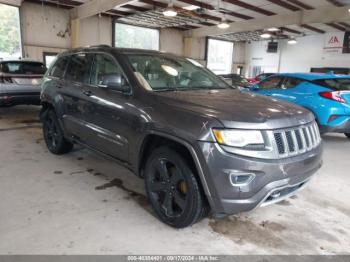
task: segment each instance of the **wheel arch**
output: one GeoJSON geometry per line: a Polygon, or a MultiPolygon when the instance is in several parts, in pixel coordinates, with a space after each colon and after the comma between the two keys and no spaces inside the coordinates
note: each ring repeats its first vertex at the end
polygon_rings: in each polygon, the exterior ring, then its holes
{"type": "Polygon", "coordinates": [[[189,158],[193,161],[190,164],[193,169],[194,167],[195,175],[198,177],[200,185],[202,188],[210,205],[211,205],[211,194],[206,180],[204,174],[203,170],[196,152],[192,145],[188,142],[180,138],[167,134],[159,132],[153,131],[144,137],[141,145],[138,156],[139,162],[138,160],[137,174],[143,178],[145,165],[147,161],[148,156],[154,149],[164,145],[168,145],[172,148],[181,153],[190,156],[184,158],[187,162],[189,158]]]}

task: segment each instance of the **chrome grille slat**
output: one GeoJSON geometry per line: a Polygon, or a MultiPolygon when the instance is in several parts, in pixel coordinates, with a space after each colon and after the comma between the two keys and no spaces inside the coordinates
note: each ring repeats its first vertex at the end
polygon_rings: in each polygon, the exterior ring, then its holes
{"type": "Polygon", "coordinates": [[[283,158],[300,154],[304,153],[311,150],[316,147],[321,143],[321,138],[318,127],[316,121],[305,125],[293,128],[289,128],[284,130],[279,130],[273,131],[273,136],[275,147],[277,151],[278,158],[283,158]]]}

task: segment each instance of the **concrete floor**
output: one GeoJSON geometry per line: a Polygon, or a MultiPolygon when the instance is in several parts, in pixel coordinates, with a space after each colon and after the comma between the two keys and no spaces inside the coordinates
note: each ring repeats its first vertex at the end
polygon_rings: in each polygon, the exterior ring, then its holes
{"type": "Polygon", "coordinates": [[[206,219],[187,229],[175,230],[159,222],[152,213],[144,195],[143,182],[124,168],[85,149],[77,148],[73,152],[63,156],[56,156],[48,153],[42,138],[40,124],[37,120],[38,107],[22,107],[0,108],[0,254],[204,254],[350,254],[350,174],[348,165],[350,148],[350,141],[341,135],[329,135],[324,138],[325,142],[324,166],[309,184],[307,188],[295,197],[278,204],[258,209],[252,212],[220,220],[206,219]]]}

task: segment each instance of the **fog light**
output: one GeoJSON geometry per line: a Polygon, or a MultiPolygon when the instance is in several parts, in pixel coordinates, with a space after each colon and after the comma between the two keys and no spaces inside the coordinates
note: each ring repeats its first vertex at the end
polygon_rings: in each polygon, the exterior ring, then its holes
{"type": "Polygon", "coordinates": [[[232,186],[245,186],[252,182],[254,180],[255,176],[255,174],[251,173],[230,173],[230,182],[232,186]]]}

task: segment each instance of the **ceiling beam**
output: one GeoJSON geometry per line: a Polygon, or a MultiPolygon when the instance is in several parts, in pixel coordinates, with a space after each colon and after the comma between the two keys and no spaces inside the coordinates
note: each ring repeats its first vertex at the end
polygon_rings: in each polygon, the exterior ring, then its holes
{"type": "Polygon", "coordinates": [[[342,31],[347,31],[345,27],[344,29],[344,27],[334,23],[325,23],[326,25],[335,29],[342,31]]]}
{"type": "Polygon", "coordinates": [[[287,32],[295,34],[300,34],[301,36],[302,32],[289,28],[285,27],[280,27],[281,30],[287,32]]]}
{"type": "Polygon", "coordinates": [[[295,5],[307,10],[312,10],[315,9],[311,6],[298,0],[285,0],[295,5]]]}
{"type": "Polygon", "coordinates": [[[248,9],[255,12],[269,16],[275,15],[275,13],[259,7],[249,4],[245,2],[243,2],[239,0],[221,0],[224,2],[230,3],[230,4],[242,7],[243,8],[248,9]]]}
{"type": "MultiPolygon", "coordinates": [[[[214,16],[207,14],[202,13],[198,13],[191,11],[186,10],[179,6],[174,5],[173,8],[177,11],[187,15],[190,16],[208,20],[211,20],[219,22],[221,21],[221,18],[216,16],[214,16]]],[[[165,3],[160,2],[151,0],[139,0],[139,2],[145,3],[151,5],[152,5],[155,7],[166,8],[168,5],[165,3]]],[[[208,25],[216,25],[211,23],[211,24],[208,25]]],[[[229,21],[227,22],[231,22],[233,21],[229,21]]]]}
{"type": "MultiPolygon", "coordinates": [[[[316,23],[325,23],[346,22],[350,21],[349,13],[348,10],[350,6],[338,7],[334,7],[324,6],[317,9],[311,10],[305,10],[297,11],[279,15],[268,16],[260,18],[244,21],[240,21],[233,23],[231,23],[229,28],[220,30],[216,27],[205,27],[192,30],[188,31],[187,33],[189,37],[195,37],[214,36],[233,33],[250,31],[261,30],[272,27],[284,27],[284,26],[297,24],[298,25],[304,25],[316,23]]],[[[324,32],[323,30],[318,30],[319,33],[324,32]]]]}
{"type": "Polygon", "coordinates": [[[301,9],[295,6],[285,2],[281,0],[266,0],[272,3],[280,6],[287,9],[293,11],[297,11],[301,9]]]}
{"type": "MultiPolygon", "coordinates": [[[[40,0],[26,0],[23,2],[29,2],[38,4],[43,5],[58,7],[67,8],[65,9],[70,9],[77,6],[81,5],[82,3],[77,1],[71,0],[62,0],[58,2],[59,1],[49,0],[44,0],[46,1],[40,0]]],[[[0,2],[2,1],[4,0],[0,0],[0,2]]],[[[12,4],[13,6],[13,3],[12,4]]]]}
{"type": "MultiPolygon", "coordinates": [[[[225,15],[229,15],[235,17],[246,20],[252,19],[254,18],[237,12],[232,11],[226,8],[228,7],[226,5],[225,9],[222,3],[218,12],[225,15]]],[[[213,11],[218,9],[214,6],[210,4],[197,1],[198,0],[178,0],[178,1],[192,5],[198,6],[201,8],[213,11]]]]}
{"type": "Polygon", "coordinates": [[[345,22],[340,22],[339,24],[347,28],[350,28],[350,24],[349,24],[345,22]]]}
{"type": "Polygon", "coordinates": [[[80,19],[96,15],[107,11],[125,4],[134,2],[135,1],[125,0],[92,0],[90,1],[85,3],[72,9],[71,12],[71,19],[80,19]]]}
{"type": "Polygon", "coordinates": [[[325,31],[309,25],[305,24],[301,24],[300,26],[311,31],[313,31],[317,33],[324,34],[325,32],[325,31]]]}
{"type": "Polygon", "coordinates": [[[215,7],[212,5],[205,3],[195,0],[178,0],[178,1],[189,4],[190,5],[194,5],[204,9],[213,10],[215,10],[215,7]]]}
{"type": "Polygon", "coordinates": [[[325,0],[328,2],[336,6],[340,7],[344,6],[342,3],[337,0],[325,0]]]}
{"type": "Polygon", "coordinates": [[[144,12],[152,10],[153,9],[138,6],[129,4],[124,5],[121,7],[128,9],[129,9],[140,12],[144,12]]]}

